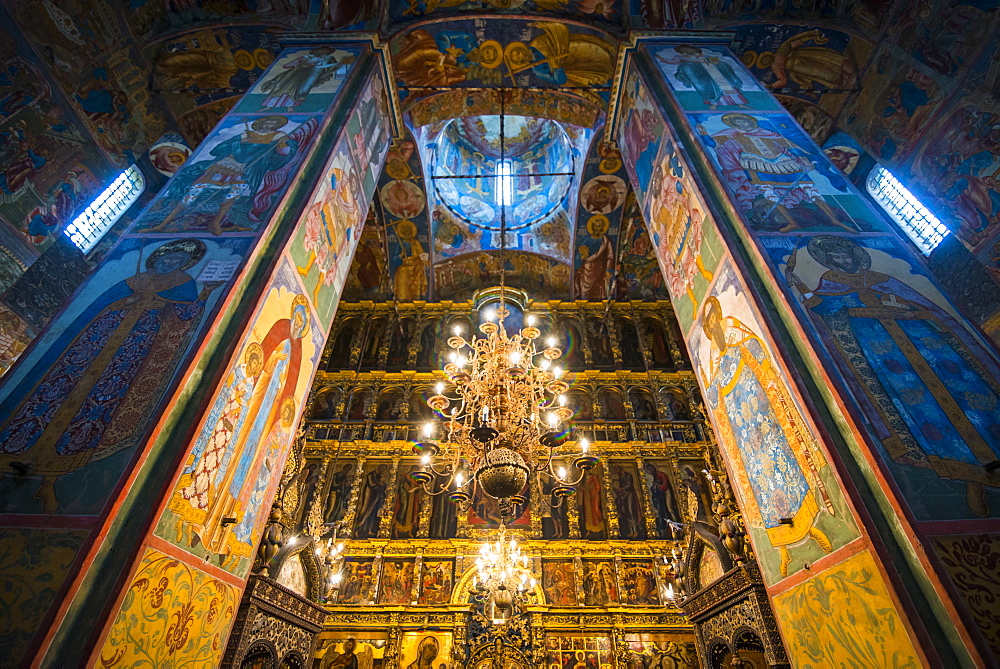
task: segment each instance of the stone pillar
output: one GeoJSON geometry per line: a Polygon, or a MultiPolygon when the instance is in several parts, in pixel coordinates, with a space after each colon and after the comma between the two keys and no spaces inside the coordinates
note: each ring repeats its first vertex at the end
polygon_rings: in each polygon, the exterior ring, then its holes
{"type": "Polygon", "coordinates": [[[0,386],[0,460],[5,488],[0,540],[9,550],[32,558],[1,569],[25,586],[8,606],[32,614],[18,617],[20,645],[4,651],[15,662],[62,665],[67,659],[110,667],[142,662],[212,665],[220,660],[262,528],[312,380],[393,130],[380,55],[369,41],[290,45],[216,128],[131,227],[0,386]]]}
{"type": "Polygon", "coordinates": [[[624,76],[615,132],[640,202],[744,517],[792,664],[818,665],[912,663],[936,666],[996,665],[995,627],[977,588],[998,594],[1000,585],[977,574],[977,560],[996,561],[1000,552],[1000,418],[1000,365],[989,343],[942,294],[917,253],[828,160],[795,121],[722,44],[688,39],[640,39],[624,76]]]}

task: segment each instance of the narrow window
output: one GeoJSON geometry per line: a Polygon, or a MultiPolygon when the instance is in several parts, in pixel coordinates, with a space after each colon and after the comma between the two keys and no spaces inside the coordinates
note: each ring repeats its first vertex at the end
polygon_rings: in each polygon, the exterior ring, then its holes
{"type": "Polygon", "coordinates": [[[89,252],[101,238],[136,200],[145,188],[145,181],[139,169],[133,165],[124,171],[85,209],[67,226],[65,233],[83,253],[89,252]]]}
{"type": "Polygon", "coordinates": [[[513,180],[512,165],[510,161],[501,161],[496,164],[497,189],[496,190],[496,203],[500,206],[508,206],[512,204],[513,200],[513,180]]]}
{"type": "Polygon", "coordinates": [[[906,234],[920,249],[924,255],[929,255],[950,232],[933,213],[932,213],[884,167],[877,165],[872,169],[867,181],[867,190],[906,234]]]}

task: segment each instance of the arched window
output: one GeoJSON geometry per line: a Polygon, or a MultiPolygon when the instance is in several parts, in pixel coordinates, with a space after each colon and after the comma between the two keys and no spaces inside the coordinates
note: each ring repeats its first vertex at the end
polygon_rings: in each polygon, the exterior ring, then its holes
{"type": "Polygon", "coordinates": [[[924,255],[929,255],[950,232],[898,179],[882,166],[876,165],[870,172],[867,182],[867,190],[897,224],[920,249],[924,255]]]}
{"type": "Polygon", "coordinates": [[[134,164],[124,171],[88,206],[67,226],[65,233],[76,246],[84,253],[88,253],[108,230],[115,224],[124,213],[138,198],[145,188],[145,181],[139,169],[134,164]]]}

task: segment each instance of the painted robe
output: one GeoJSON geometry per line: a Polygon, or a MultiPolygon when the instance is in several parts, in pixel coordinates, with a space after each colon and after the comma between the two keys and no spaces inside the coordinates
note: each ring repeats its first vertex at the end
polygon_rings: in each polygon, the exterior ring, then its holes
{"type": "MultiPolygon", "coordinates": [[[[260,85],[260,90],[268,95],[261,103],[261,108],[277,110],[282,107],[289,112],[304,103],[310,91],[332,78],[341,66],[341,62],[335,54],[324,54],[309,52],[285,64],[281,71],[275,73],[260,85]]],[[[351,62],[354,55],[347,54],[343,62],[351,62]]]]}
{"type": "Polygon", "coordinates": [[[899,279],[867,269],[855,274],[829,270],[805,304],[819,320],[820,329],[832,350],[840,352],[840,363],[867,399],[861,403],[876,427],[891,458],[902,463],[930,468],[942,478],[1000,487],[1000,473],[985,471],[982,466],[1000,460],[1000,368],[993,357],[947,312],[899,279]]]}
{"type": "Polygon", "coordinates": [[[303,298],[295,300],[292,312],[297,321],[282,319],[275,322],[259,345],[263,362],[262,369],[247,398],[248,385],[235,374],[230,377],[231,381],[242,386],[227,388],[217,397],[210,416],[220,415],[218,422],[207,421],[185,468],[191,475],[183,474],[169,506],[187,524],[206,549],[214,553],[249,556],[251,546],[240,541],[221,525],[222,518],[230,516],[242,519],[244,514],[255,512],[247,507],[243,487],[253,488],[248,478],[261,449],[270,447],[264,442],[280,418],[282,399],[294,395],[302,363],[302,339],[308,330],[309,318],[303,298]],[[233,396],[237,391],[244,398],[237,410],[233,408],[233,396]],[[201,453],[197,453],[198,443],[204,440],[208,445],[201,453]],[[203,490],[205,478],[209,479],[207,492],[203,490]]]}
{"type": "MultiPolygon", "coordinates": [[[[420,505],[422,497],[422,486],[411,480],[408,476],[400,476],[396,494],[393,533],[393,538],[412,538],[416,537],[419,526],[420,505]]],[[[412,467],[411,471],[419,471],[419,467],[412,467]]]]}
{"type": "Polygon", "coordinates": [[[370,472],[365,476],[362,502],[358,513],[355,534],[357,538],[372,538],[378,535],[380,520],[380,513],[387,497],[387,483],[385,479],[387,467],[381,464],[377,469],[370,472]]]}
{"type": "Polygon", "coordinates": [[[602,490],[602,484],[599,476],[594,470],[590,470],[585,475],[579,487],[579,494],[577,495],[581,534],[582,539],[603,539],[605,535],[604,516],[601,500],[602,490]]]}
{"type": "Polygon", "coordinates": [[[719,106],[747,106],[747,101],[742,92],[742,83],[736,73],[730,65],[717,57],[701,55],[678,55],[678,58],[659,58],[664,64],[677,65],[675,76],[679,82],[696,90],[704,103],[713,109],[719,106]]]}
{"type": "Polygon", "coordinates": [[[745,504],[751,518],[751,524],[763,525],[773,546],[780,547],[800,542],[809,534],[820,509],[816,489],[806,473],[809,446],[804,426],[761,340],[737,318],[724,318],[726,349],[720,352],[713,340],[706,400],[712,409],[720,435],[720,442],[746,478],[754,494],[755,504],[745,504]],[[781,519],[795,519],[791,525],[781,523],[781,519]]]}
{"type": "Polygon", "coordinates": [[[177,357],[184,351],[203,314],[207,294],[199,294],[195,281],[186,271],[179,269],[160,274],[155,267],[117,283],[94,300],[49,347],[47,357],[55,361],[48,369],[38,364],[0,406],[0,416],[10,417],[0,426],[0,462],[7,459],[31,464],[34,474],[45,476],[39,495],[46,513],[56,512],[59,503],[51,489],[54,479],[131,445],[131,438],[160,397],[172,375],[177,357]]]}

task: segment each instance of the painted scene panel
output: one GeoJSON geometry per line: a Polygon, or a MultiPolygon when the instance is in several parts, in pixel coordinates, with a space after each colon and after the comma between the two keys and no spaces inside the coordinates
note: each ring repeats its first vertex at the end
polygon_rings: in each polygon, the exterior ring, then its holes
{"type": "Polygon", "coordinates": [[[453,573],[454,569],[454,562],[450,560],[425,559],[422,563],[422,572],[420,589],[419,604],[426,605],[447,604],[451,598],[454,581],[453,573]]]}
{"type": "Polygon", "coordinates": [[[314,658],[316,669],[360,668],[373,669],[387,669],[384,658],[388,645],[388,634],[362,631],[358,632],[325,632],[320,633],[314,658]]]}
{"type": "Polygon", "coordinates": [[[588,669],[612,669],[614,665],[614,656],[610,638],[603,636],[594,636],[590,637],[551,635],[546,635],[545,644],[546,657],[545,669],[576,669],[581,667],[588,669]]]}
{"type": "Polygon", "coordinates": [[[858,531],[827,460],[790,389],[788,380],[768,343],[751,302],[730,261],[725,262],[688,340],[696,372],[700,377],[720,445],[729,464],[732,481],[740,497],[754,547],[768,583],[774,583],[857,537],[858,531]]]}
{"type": "Polygon", "coordinates": [[[414,560],[391,560],[387,559],[382,562],[382,576],[380,580],[380,587],[379,604],[392,605],[410,604],[413,599],[412,595],[414,583],[414,560]]]}
{"type": "Polygon", "coordinates": [[[338,600],[339,604],[353,604],[368,605],[374,603],[375,565],[374,560],[370,558],[349,558],[345,559],[342,570],[343,576],[340,587],[338,600]]]}
{"type": "Polygon", "coordinates": [[[649,560],[622,560],[621,565],[621,604],[632,606],[659,606],[661,601],[653,562],[649,560]]]}
{"type": "Polygon", "coordinates": [[[173,376],[216,307],[223,287],[246,255],[250,239],[166,239],[157,241],[129,238],[120,243],[41,338],[40,342],[5,380],[0,401],[0,463],[20,462],[30,467],[32,476],[12,478],[2,509],[9,513],[49,513],[98,514],[117,484],[149,418],[168,389],[173,376]]]}
{"type": "Polygon", "coordinates": [[[387,105],[381,76],[373,76],[361,94],[325,169],[324,175],[306,210],[305,216],[290,246],[290,252],[310,298],[324,325],[329,325],[346,282],[352,259],[364,225],[375,187],[374,170],[380,170],[389,142],[387,105]]]}
{"type": "Polygon", "coordinates": [[[239,114],[250,113],[312,113],[325,112],[331,105],[362,51],[363,47],[339,48],[324,46],[307,49],[287,50],[279,56],[264,75],[241,99],[232,112],[239,114]]]}
{"type": "Polygon", "coordinates": [[[647,488],[651,504],[651,508],[655,521],[655,530],[656,538],[663,539],[681,538],[674,525],[683,522],[677,489],[672,480],[672,466],[669,461],[661,460],[646,460],[643,464],[643,483],[647,488]]]}
{"type": "Polygon", "coordinates": [[[644,633],[629,633],[624,637],[628,648],[625,669],[683,669],[689,667],[693,669],[700,666],[693,634],[665,633],[648,634],[644,633]]]}
{"type": "Polygon", "coordinates": [[[256,232],[264,227],[284,194],[319,127],[319,116],[289,117],[275,114],[255,117],[226,117],[170,180],[160,194],[131,227],[132,232],[158,233],[201,232],[218,236],[227,233],[256,232]]]}
{"type": "Polygon", "coordinates": [[[762,241],[779,273],[786,278],[785,289],[819,343],[841,372],[875,434],[877,449],[911,508],[921,520],[992,517],[1000,515],[1000,473],[995,469],[1000,459],[1000,364],[978,333],[972,329],[922,269],[907,259],[911,254],[892,240],[819,235],[806,239],[767,238],[762,241]]]}
{"type": "Polygon", "coordinates": [[[578,602],[576,590],[576,569],[572,560],[543,560],[543,570],[542,586],[548,604],[552,606],[576,606],[578,602]]]}
{"type": "Polygon", "coordinates": [[[323,345],[325,332],[320,328],[300,290],[289,261],[283,260],[277,269],[231,367],[209,410],[155,531],[156,535],[199,557],[209,560],[239,577],[245,577],[253,560],[254,541],[266,517],[262,510],[271,497],[296,427],[302,398],[306,397],[323,345]]]}
{"type": "Polygon", "coordinates": [[[614,562],[607,560],[584,560],[582,573],[584,601],[584,606],[599,606],[604,607],[616,605],[619,601],[619,591],[614,562]]]}

